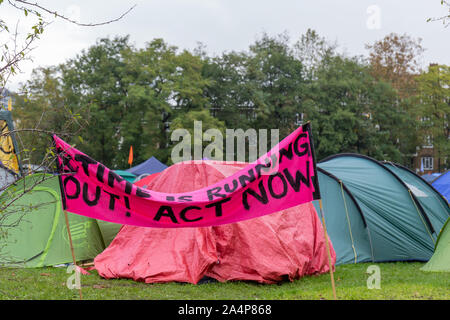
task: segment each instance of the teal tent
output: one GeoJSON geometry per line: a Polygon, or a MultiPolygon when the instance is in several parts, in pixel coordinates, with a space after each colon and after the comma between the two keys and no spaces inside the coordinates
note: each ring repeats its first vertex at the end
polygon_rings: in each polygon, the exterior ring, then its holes
{"type": "Polygon", "coordinates": [[[337,264],[351,263],[369,261],[379,262],[388,261],[428,261],[432,254],[437,235],[449,214],[449,207],[431,186],[407,169],[387,163],[382,163],[371,158],[356,154],[340,154],[323,159],[318,165],[318,175],[328,233],[337,254],[337,264]]]}
{"type": "Polygon", "coordinates": [[[116,173],[127,181],[133,183],[136,177],[134,174],[123,170],[114,170],[115,174],[116,173]]]}
{"type": "Polygon", "coordinates": [[[434,230],[438,232],[450,216],[449,207],[444,197],[430,184],[408,168],[398,164],[390,162],[382,162],[385,166],[399,177],[407,186],[411,193],[413,193],[429,218],[434,230]]]}
{"type": "MultiPolygon", "coordinates": [[[[337,256],[336,265],[343,264],[366,262],[374,261],[373,255],[367,223],[360,207],[351,193],[340,179],[318,166],[318,176],[321,192],[327,230],[337,256]]],[[[320,212],[318,201],[313,201],[317,212],[320,212]]]]}

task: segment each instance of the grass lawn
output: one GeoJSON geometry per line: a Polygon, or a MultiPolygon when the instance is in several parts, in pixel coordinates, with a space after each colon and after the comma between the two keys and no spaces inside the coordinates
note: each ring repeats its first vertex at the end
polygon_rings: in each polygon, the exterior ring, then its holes
{"type": "MultiPolygon", "coordinates": [[[[270,299],[275,300],[282,299],[286,300],[309,299],[332,299],[332,293],[329,274],[305,277],[297,281],[271,285],[265,285],[248,282],[209,283],[198,285],[177,283],[157,284],[146,284],[124,279],[105,280],[94,271],[89,275],[81,275],[83,299],[156,299],[160,300],[169,299],[198,299],[202,300],[221,299],[263,300],[270,299]]],[[[367,289],[367,280],[370,275],[366,273],[367,269],[371,264],[362,264],[338,266],[335,273],[336,288],[338,299],[418,299],[422,300],[431,299],[450,299],[450,273],[426,273],[419,270],[423,263],[379,263],[381,274],[381,289],[367,289]]],[[[66,281],[71,274],[66,273],[66,268],[16,269],[0,268],[0,299],[78,299],[78,290],[71,290],[67,288],[66,281]]]]}

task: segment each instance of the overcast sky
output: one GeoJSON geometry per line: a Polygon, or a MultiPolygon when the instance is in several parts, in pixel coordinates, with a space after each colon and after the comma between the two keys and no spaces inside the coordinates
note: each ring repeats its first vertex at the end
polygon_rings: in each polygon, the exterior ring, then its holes
{"type": "MultiPolygon", "coordinates": [[[[423,61],[424,66],[431,62],[450,65],[450,26],[445,28],[441,22],[426,22],[426,18],[446,15],[446,9],[440,5],[440,0],[279,0],[131,0],[82,0],[78,1],[50,0],[37,2],[47,7],[85,23],[95,23],[116,18],[135,4],[135,8],[120,21],[97,27],[79,27],[66,22],[56,20],[47,28],[32,53],[34,62],[26,62],[21,65],[22,73],[11,79],[8,87],[14,90],[18,87],[18,83],[28,79],[33,67],[55,65],[73,57],[82,50],[94,44],[97,38],[119,35],[130,35],[131,42],[139,47],[154,38],[162,38],[170,44],[181,48],[194,49],[200,41],[205,45],[208,53],[212,55],[231,50],[246,50],[250,44],[264,32],[272,35],[287,32],[294,41],[309,28],[315,29],[319,34],[332,42],[337,42],[341,50],[351,55],[367,55],[364,45],[381,39],[389,32],[406,33],[415,38],[422,38],[422,43],[426,50],[423,61]]],[[[3,3],[0,7],[0,18],[14,24],[20,18],[19,31],[25,33],[28,21],[23,14],[3,3]]]]}

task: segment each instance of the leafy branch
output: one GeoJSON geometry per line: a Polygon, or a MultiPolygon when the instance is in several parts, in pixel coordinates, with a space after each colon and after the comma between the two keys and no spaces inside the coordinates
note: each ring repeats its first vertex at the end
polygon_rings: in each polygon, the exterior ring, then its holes
{"type": "Polygon", "coordinates": [[[446,0],[441,0],[441,5],[446,6],[448,9],[448,14],[437,18],[428,18],[427,21],[428,22],[442,21],[445,27],[448,27],[450,24],[450,1],[446,0]]]}
{"type": "Polygon", "coordinates": [[[36,19],[30,30],[23,39],[19,37],[18,28],[18,21],[15,30],[12,34],[8,25],[5,21],[0,18],[0,33],[13,35],[3,43],[0,43],[0,95],[1,95],[10,77],[20,71],[19,66],[22,60],[30,59],[29,55],[32,49],[32,45],[40,36],[51,22],[50,21],[51,17],[63,20],[75,25],[85,27],[94,27],[109,24],[120,20],[136,7],[135,4],[116,18],[98,23],[83,23],[70,18],[52,9],[39,4],[38,2],[32,2],[24,0],[0,0],[0,6],[4,5],[8,5],[20,11],[22,11],[27,19],[36,19]]]}

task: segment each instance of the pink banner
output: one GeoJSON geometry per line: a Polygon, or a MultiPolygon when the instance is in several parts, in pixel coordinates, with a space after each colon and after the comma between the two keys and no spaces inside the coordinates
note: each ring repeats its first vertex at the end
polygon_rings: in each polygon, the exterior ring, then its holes
{"type": "Polygon", "coordinates": [[[313,148],[310,137],[310,125],[306,124],[293,132],[264,156],[244,168],[240,171],[211,186],[191,192],[170,194],[144,189],[130,183],[105,166],[72,147],[56,136],[53,137],[58,155],[58,165],[61,176],[60,181],[64,207],[67,211],[97,219],[123,224],[150,227],[168,228],[213,226],[237,222],[258,217],[311,201],[320,197],[317,184],[317,179],[313,148]]]}

